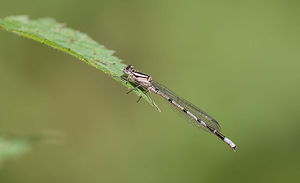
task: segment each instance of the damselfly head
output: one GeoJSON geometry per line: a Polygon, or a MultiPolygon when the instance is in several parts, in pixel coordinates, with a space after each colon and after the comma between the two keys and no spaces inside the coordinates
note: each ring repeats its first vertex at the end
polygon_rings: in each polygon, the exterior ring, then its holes
{"type": "Polygon", "coordinates": [[[134,70],[133,71],[133,66],[131,65],[129,65],[122,71],[127,75],[131,74],[134,70]]]}

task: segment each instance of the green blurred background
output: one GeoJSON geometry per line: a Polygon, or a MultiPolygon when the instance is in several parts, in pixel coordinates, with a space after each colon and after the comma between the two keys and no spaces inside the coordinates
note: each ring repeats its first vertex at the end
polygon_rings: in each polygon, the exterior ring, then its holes
{"type": "Polygon", "coordinates": [[[12,15],[27,14],[33,19],[48,16],[88,34],[98,42],[116,51],[115,55],[142,72],[149,74],[155,79],[207,112],[219,121],[222,128],[221,132],[237,144],[238,149],[236,154],[225,144],[213,135],[196,129],[186,123],[169,109],[160,97],[154,96],[155,100],[162,109],[161,114],[143,100],[136,104],[138,98],[135,94],[126,95],[127,89],[102,72],[71,56],[38,43],[2,30],[0,32],[0,133],[26,136],[47,132],[63,134],[62,142],[57,144],[39,143],[33,147],[31,151],[16,159],[6,162],[0,171],[0,183],[71,183],[128,182],[133,183],[194,182],[296,182],[300,180],[299,114],[300,46],[299,1],[233,1],[198,1],[194,0],[178,1],[99,0],[95,1],[72,0],[32,1],[15,0],[1,2],[0,13],[1,18],[12,15]]]}

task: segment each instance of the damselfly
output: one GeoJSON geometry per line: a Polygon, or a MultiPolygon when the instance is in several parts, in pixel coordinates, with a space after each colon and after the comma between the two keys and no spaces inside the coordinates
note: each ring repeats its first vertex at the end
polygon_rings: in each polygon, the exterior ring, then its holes
{"type": "Polygon", "coordinates": [[[155,106],[152,98],[151,93],[152,92],[161,96],[165,99],[172,105],[176,112],[186,120],[196,126],[214,134],[231,147],[235,152],[237,148],[235,144],[229,139],[223,135],[219,132],[221,128],[218,122],[213,118],[202,110],[198,108],[194,105],[184,99],[180,97],[170,90],[161,84],[153,80],[150,76],[143,73],[138,72],[134,70],[132,65],[129,65],[122,71],[128,76],[126,82],[133,81],[138,85],[127,93],[129,93],[134,90],[142,86],[149,94],[153,105],[155,106]]]}

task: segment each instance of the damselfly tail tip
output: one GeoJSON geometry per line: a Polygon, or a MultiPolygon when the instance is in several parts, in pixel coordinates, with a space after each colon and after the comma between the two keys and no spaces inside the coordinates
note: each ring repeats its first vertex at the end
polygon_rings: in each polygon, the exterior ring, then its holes
{"type": "Polygon", "coordinates": [[[228,144],[233,150],[235,152],[237,149],[236,145],[229,139],[226,137],[224,138],[224,142],[228,144]]]}
{"type": "Polygon", "coordinates": [[[236,152],[237,148],[235,145],[233,148],[232,146],[233,151],[236,152]]]}

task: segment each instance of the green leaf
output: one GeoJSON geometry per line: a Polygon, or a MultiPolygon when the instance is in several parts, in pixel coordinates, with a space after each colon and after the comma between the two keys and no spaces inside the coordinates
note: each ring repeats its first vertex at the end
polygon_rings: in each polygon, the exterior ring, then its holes
{"type": "MultiPolygon", "coordinates": [[[[35,20],[30,20],[26,15],[22,15],[18,16],[10,16],[0,20],[0,27],[20,35],[37,41],[68,53],[76,57],[94,67],[113,77],[113,78],[129,88],[130,89],[134,88],[134,84],[128,83],[119,78],[124,75],[123,70],[127,65],[123,64],[119,58],[113,56],[114,51],[107,49],[102,45],[98,43],[91,38],[86,34],[76,30],[66,27],[66,24],[57,22],[51,18],[42,18],[35,20]]],[[[133,91],[138,95],[143,97],[147,101],[152,104],[150,97],[144,93],[144,91],[140,89],[137,89],[133,91]]]]}
{"type": "Polygon", "coordinates": [[[33,144],[36,140],[35,138],[31,137],[23,138],[12,136],[8,136],[0,135],[0,165],[3,165],[4,162],[10,159],[18,157],[22,155],[30,150],[33,144]]]}

